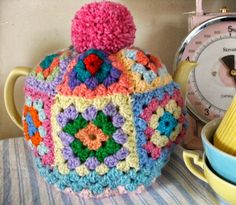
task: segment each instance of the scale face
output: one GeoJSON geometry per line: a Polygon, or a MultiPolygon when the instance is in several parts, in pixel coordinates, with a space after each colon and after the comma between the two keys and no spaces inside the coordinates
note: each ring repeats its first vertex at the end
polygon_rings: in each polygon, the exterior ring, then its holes
{"type": "Polygon", "coordinates": [[[182,44],[178,51],[175,66],[182,60],[196,61],[198,65],[194,71],[190,75],[188,81],[187,106],[191,113],[201,121],[205,123],[217,117],[222,117],[230,104],[236,92],[236,16],[220,16],[209,20],[196,27],[187,37],[182,44]]]}

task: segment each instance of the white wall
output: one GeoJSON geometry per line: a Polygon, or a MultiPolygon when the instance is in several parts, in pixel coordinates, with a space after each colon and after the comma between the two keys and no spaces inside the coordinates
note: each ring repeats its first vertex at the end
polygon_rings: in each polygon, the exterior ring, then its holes
{"type": "MultiPolygon", "coordinates": [[[[91,2],[87,0],[0,0],[0,97],[3,96],[3,89],[6,78],[13,67],[21,65],[32,67],[47,54],[55,50],[66,47],[70,44],[70,24],[76,10],[80,8],[84,3],[91,2]]],[[[122,4],[126,5],[133,14],[137,28],[136,39],[135,44],[140,47],[149,51],[156,55],[160,56],[162,60],[167,66],[170,72],[173,62],[175,53],[182,40],[187,35],[187,16],[181,13],[195,10],[195,0],[119,0],[122,4]]],[[[0,99],[0,138],[8,137],[21,136],[22,132],[12,123],[5,110],[2,97],[0,99]]],[[[236,11],[236,0],[205,0],[204,7],[209,11],[217,11],[224,5],[230,7],[232,11],[236,11]]],[[[23,101],[23,78],[16,83],[16,100],[19,111],[22,109],[23,101]]]]}

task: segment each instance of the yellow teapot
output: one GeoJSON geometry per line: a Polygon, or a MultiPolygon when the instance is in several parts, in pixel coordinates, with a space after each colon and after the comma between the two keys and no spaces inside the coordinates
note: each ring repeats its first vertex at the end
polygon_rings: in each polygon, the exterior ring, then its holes
{"type": "Polygon", "coordinates": [[[165,67],[158,58],[153,55],[133,46],[136,29],[131,15],[127,8],[118,3],[103,1],[88,4],[82,7],[76,14],[72,22],[71,34],[72,38],[72,46],[46,56],[34,69],[23,67],[17,67],[10,74],[6,82],[4,94],[5,104],[10,117],[16,125],[24,131],[25,138],[32,150],[39,173],[51,184],[55,185],[62,190],[74,192],[87,197],[104,196],[132,191],[138,191],[151,184],[154,179],[159,176],[176,144],[180,143],[186,132],[186,114],[183,97],[186,92],[186,83],[189,73],[196,64],[188,61],[181,62],[174,76],[175,83],[165,67]],[[25,95],[25,103],[22,116],[16,111],[13,95],[15,80],[21,76],[26,76],[24,91],[25,95]]]}

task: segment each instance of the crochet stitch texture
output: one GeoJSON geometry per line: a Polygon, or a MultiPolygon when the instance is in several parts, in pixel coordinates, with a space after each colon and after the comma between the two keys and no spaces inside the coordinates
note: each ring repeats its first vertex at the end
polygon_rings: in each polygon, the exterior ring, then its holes
{"type": "Polygon", "coordinates": [[[184,105],[178,85],[174,83],[160,59],[138,48],[132,47],[134,38],[135,28],[131,14],[125,7],[117,3],[102,1],[102,2],[85,5],[76,15],[72,23],[72,40],[73,46],[46,56],[27,77],[25,85],[25,104],[23,112],[23,124],[25,138],[33,151],[36,164],[40,174],[50,184],[56,185],[59,189],[76,193],[85,197],[91,197],[106,196],[140,190],[149,185],[161,174],[161,170],[166,164],[173,149],[181,140],[184,136],[186,131],[186,123],[184,105]]]}

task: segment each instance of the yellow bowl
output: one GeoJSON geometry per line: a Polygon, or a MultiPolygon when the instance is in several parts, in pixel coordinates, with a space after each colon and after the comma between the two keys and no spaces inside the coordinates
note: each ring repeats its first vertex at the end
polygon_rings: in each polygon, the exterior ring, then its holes
{"type": "Polygon", "coordinates": [[[187,167],[195,176],[209,184],[214,191],[220,196],[227,201],[234,205],[236,205],[236,185],[234,185],[225,180],[220,177],[215,173],[214,172],[210,166],[205,155],[205,153],[202,158],[200,157],[199,153],[193,151],[189,151],[185,150],[183,154],[184,161],[187,167]],[[202,172],[195,166],[196,165],[200,166],[203,170],[202,172]]]}

